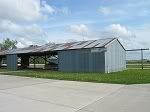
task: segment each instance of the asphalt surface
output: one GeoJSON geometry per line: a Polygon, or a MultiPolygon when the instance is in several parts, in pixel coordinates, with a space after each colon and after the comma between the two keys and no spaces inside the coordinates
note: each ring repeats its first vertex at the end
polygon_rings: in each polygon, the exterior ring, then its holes
{"type": "Polygon", "coordinates": [[[150,112],[150,84],[136,85],[128,85],[108,84],[96,83],[82,82],[68,81],[56,80],[40,79],[14,76],[0,75],[0,112],[150,112]]]}

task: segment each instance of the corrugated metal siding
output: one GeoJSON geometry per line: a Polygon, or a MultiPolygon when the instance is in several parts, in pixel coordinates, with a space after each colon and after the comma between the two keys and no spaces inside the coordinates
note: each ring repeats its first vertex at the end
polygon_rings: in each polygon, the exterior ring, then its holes
{"type": "Polygon", "coordinates": [[[110,44],[107,48],[107,51],[105,55],[105,72],[107,73],[120,71],[126,69],[126,52],[117,40],[116,40],[110,44]]]}
{"type": "Polygon", "coordinates": [[[93,53],[92,54],[90,49],[85,49],[81,50],[75,50],[59,51],[58,54],[59,63],[58,67],[59,65],[59,70],[62,71],[79,72],[105,72],[105,57],[104,52],[93,53]]]}
{"type": "Polygon", "coordinates": [[[13,70],[17,70],[17,55],[13,54],[14,55],[7,55],[7,69],[13,70]]]}

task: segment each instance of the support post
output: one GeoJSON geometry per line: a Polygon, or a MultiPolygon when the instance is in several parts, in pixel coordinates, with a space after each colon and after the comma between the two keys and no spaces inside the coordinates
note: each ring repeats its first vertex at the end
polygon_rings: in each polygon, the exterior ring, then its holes
{"type": "Polygon", "coordinates": [[[21,68],[23,68],[23,69],[28,67],[29,65],[29,56],[23,55],[25,56],[21,56],[21,68]]]}
{"type": "Polygon", "coordinates": [[[18,60],[17,61],[18,57],[16,54],[8,54],[7,57],[6,61],[7,59],[7,69],[10,70],[17,70],[18,68],[18,62],[17,64],[18,60]]]}
{"type": "Polygon", "coordinates": [[[142,71],[144,67],[143,66],[143,50],[141,48],[141,63],[142,71]]]}
{"type": "Polygon", "coordinates": [[[47,59],[46,55],[45,53],[44,62],[45,60],[45,64],[46,66],[47,59]]]}
{"type": "Polygon", "coordinates": [[[34,65],[34,70],[36,68],[35,63],[35,57],[34,55],[33,61],[34,65]]]}
{"type": "Polygon", "coordinates": [[[2,58],[0,58],[0,69],[2,65],[2,58]]]}

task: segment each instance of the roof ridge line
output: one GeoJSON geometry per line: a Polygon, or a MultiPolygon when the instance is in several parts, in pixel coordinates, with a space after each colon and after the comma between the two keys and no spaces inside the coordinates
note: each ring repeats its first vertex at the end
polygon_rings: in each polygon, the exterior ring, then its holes
{"type": "Polygon", "coordinates": [[[103,45],[104,47],[109,44],[113,41],[117,39],[118,38],[112,38],[110,41],[103,45]]]}

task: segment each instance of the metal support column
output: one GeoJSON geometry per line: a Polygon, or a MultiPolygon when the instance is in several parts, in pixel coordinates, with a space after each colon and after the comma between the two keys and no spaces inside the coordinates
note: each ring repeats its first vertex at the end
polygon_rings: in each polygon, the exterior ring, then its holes
{"type": "Polygon", "coordinates": [[[141,48],[141,63],[142,71],[144,67],[143,66],[143,50],[141,48]]]}
{"type": "Polygon", "coordinates": [[[22,69],[29,67],[29,56],[25,55],[21,56],[21,68],[24,68],[22,69]]]}
{"type": "Polygon", "coordinates": [[[2,58],[0,58],[0,67],[1,69],[2,62],[2,58]]]}
{"type": "Polygon", "coordinates": [[[46,53],[44,57],[45,64],[45,66],[47,62],[47,58],[46,53]]]}
{"type": "Polygon", "coordinates": [[[33,57],[34,69],[36,68],[35,61],[35,56],[33,57]]]}

